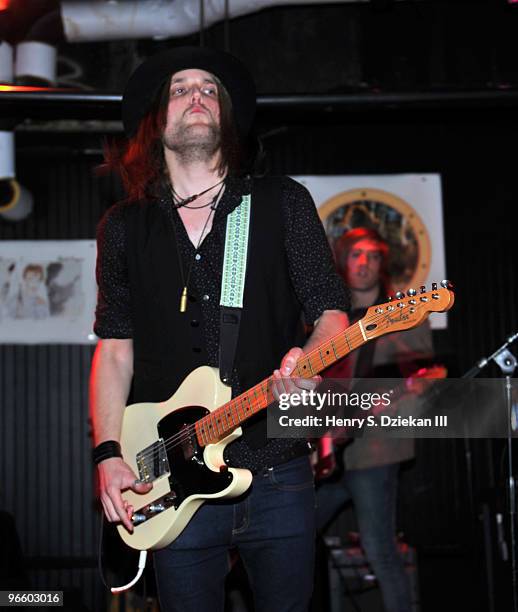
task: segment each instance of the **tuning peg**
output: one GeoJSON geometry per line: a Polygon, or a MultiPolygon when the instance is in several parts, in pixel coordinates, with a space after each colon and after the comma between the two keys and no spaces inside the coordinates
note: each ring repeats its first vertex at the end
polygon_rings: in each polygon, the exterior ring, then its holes
{"type": "Polygon", "coordinates": [[[437,283],[432,283],[431,290],[433,291],[437,291],[438,287],[437,283]]]}
{"type": "Polygon", "coordinates": [[[387,298],[387,301],[390,302],[391,302],[393,298],[391,298],[393,297],[389,295],[387,298]]]}
{"type": "Polygon", "coordinates": [[[421,293],[425,293],[426,291],[426,287],[424,286],[420,286],[420,291],[421,293]]]}
{"type": "Polygon", "coordinates": [[[442,280],[441,283],[440,283],[443,288],[445,288],[449,289],[453,287],[452,283],[450,281],[446,280],[442,280]]]}
{"type": "Polygon", "coordinates": [[[395,294],[396,299],[400,300],[404,298],[405,296],[405,294],[403,292],[399,291],[395,294]]]}
{"type": "Polygon", "coordinates": [[[414,288],[410,288],[407,293],[408,297],[414,297],[416,294],[417,293],[415,289],[414,288]]]}

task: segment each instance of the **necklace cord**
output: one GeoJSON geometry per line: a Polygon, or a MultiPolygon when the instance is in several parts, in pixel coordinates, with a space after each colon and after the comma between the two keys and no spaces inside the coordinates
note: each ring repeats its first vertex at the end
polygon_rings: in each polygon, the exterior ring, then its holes
{"type": "Polygon", "coordinates": [[[204,208],[210,205],[210,211],[206,219],[196,246],[194,254],[191,260],[187,272],[185,276],[180,249],[176,224],[173,220],[173,226],[175,235],[175,239],[178,261],[183,288],[180,299],[180,305],[179,309],[181,313],[186,312],[187,307],[188,291],[191,274],[196,256],[197,255],[210,220],[216,209],[223,189],[225,178],[222,181],[201,193],[190,197],[195,199],[218,185],[221,185],[215,196],[208,203],[198,207],[190,207],[183,204],[175,207],[174,196],[174,190],[172,186],[171,187],[173,206],[177,209],[181,207],[196,209],[204,208]]]}
{"type": "MultiPolygon", "coordinates": [[[[197,194],[194,194],[185,198],[181,198],[174,188],[171,182],[170,184],[170,188],[172,196],[172,200],[173,206],[177,209],[183,207],[193,209],[199,209],[204,208],[214,203],[214,199],[207,203],[201,206],[192,207],[187,205],[189,204],[218,186],[223,185],[226,177],[222,179],[222,180],[201,192],[197,194]]],[[[221,191],[222,186],[216,195],[216,199],[218,197],[221,191]]]]}

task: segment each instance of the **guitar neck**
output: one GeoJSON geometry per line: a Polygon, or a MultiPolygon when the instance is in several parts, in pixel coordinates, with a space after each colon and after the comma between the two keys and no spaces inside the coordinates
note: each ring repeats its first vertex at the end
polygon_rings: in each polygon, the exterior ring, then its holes
{"type": "MultiPolygon", "coordinates": [[[[232,432],[244,422],[265,408],[274,401],[272,390],[273,377],[270,376],[242,394],[228,402],[196,422],[195,426],[198,443],[202,446],[216,442],[232,432]]],[[[306,354],[299,359],[292,375],[295,378],[311,378],[368,341],[361,319],[349,327],[306,354]]]]}

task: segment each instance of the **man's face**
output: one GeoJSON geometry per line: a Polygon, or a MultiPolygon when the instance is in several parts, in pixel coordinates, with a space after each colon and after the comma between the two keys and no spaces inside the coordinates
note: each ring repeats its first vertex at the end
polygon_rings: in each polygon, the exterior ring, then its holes
{"type": "Polygon", "coordinates": [[[24,279],[26,287],[29,291],[34,291],[38,289],[41,283],[42,279],[41,275],[38,271],[30,270],[24,273],[24,279]]]}
{"type": "Polygon", "coordinates": [[[213,76],[204,70],[196,69],[186,69],[174,74],[171,79],[166,125],[163,138],[165,146],[175,152],[197,147],[202,149],[217,150],[220,138],[220,112],[218,94],[218,87],[213,76]]]}
{"type": "Polygon", "coordinates": [[[372,289],[379,284],[382,259],[382,255],[380,249],[380,245],[375,241],[368,239],[361,239],[353,245],[347,256],[344,273],[345,279],[351,289],[361,291],[367,291],[372,289]]]}

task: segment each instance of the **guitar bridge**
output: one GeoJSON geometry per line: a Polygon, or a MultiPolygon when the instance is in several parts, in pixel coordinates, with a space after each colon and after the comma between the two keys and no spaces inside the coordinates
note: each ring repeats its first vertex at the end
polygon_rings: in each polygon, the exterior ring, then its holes
{"type": "Polygon", "coordinates": [[[143,482],[150,483],[159,478],[170,473],[170,468],[163,438],[161,438],[157,441],[136,454],[136,459],[139,475],[139,479],[143,482]]]}

